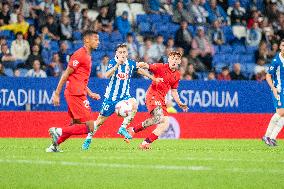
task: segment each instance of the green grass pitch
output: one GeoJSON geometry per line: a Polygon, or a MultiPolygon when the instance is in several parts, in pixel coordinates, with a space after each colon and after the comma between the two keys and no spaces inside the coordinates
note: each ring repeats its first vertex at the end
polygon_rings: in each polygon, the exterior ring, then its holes
{"type": "Polygon", "coordinates": [[[214,188],[218,189],[223,188],[243,188],[247,189],[258,188],[284,188],[284,142],[279,140],[279,146],[275,148],[269,148],[263,144],[260,140],[159,140],[154,143],[151,150],[147,151],[142,151],[137,148],[142,139],[133,140],[130,144],[126,144],[120,139],[97,139],[93,140],[91,149],[87,151],[81,151],[81,145],[84,139],[72,139],[65,142],[62,146],[63,153],[45,153],[45,148],[50,144],[50,140],[46,139],[0,139],[0,189],[11,188],[69,189],[74,188],[119,188],[128,189],[145,188],[149,189],[164,188],[214,188]]]}

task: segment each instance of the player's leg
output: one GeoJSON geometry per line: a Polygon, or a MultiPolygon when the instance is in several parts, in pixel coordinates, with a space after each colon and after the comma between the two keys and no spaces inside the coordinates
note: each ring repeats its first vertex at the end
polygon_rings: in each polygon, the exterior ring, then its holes
{"type": "Polygon", "coordinates": [[[93,136],[97,130],[105,121],[115,110],[115,106],[112,102],[105,99],[102,105],[102,107],[100,111],[100,114],[97,119],[94,123],[94,130],[95,132],[89,132],[83,144],[82,145],[82,149],[85,150],[89,149],[90,145],[92,141],[92,138],[93,136]]]}
{"type": "Polygon", "coordinates": [[[155,107],[151,112],[151,117],[147,119],[141,123],[137,125],[134,127],[132,127],[128,129],[129,133],[133,136],[134,134],[139,132],[145,129],[150,126],[158,124],[162,121],[163,111],[162,107],[160,106],[155,106],[155,107]]]}
{"type": "Polygon", "coordinates": [[[93,124],[93,132],[89,132],[83,144],[82,145],[82,149],[84,150],[88,150],[92,141],[92,138],[101,125],[105,122],[108,117],[107,117],[100,115],[99,115],[97,119],[92,123],[90,121],[89,125],[92,125],[93,124]]]}
{"type": "Polygon", "coordinates": [[[278,110],[276,111],[278,115],[282,116],[281,117],[275,125],[275,126],[271,132],[270,136],[269,136],[271,140],[270,141],[272,145],[273,146],[277,146],[277,144],[276,139],[280,131],[282,130],[284,122],[284,108],[278,108],[280,109],[276,109],[278,110]]]}
{"type": "Polygon", "coordinates": [[[122,135],[123,136],[124,136],[126,142],[129,142],[130,139],[132,139],[132,137],[128,132],[126,129],[127,127],[133,119],[137,112],[138,107],[137,102],[135,98],[131,98],[129,99],[128,100],[128,101],[131,105],[132,106],[132,110],[130,114],[124,118],[123,122],[122,122],[121,126],[118,131],[118,134],[122,135]]]}

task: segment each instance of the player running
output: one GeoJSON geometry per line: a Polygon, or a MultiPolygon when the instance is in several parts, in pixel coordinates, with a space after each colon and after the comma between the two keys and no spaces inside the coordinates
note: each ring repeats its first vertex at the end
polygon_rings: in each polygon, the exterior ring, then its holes
{"type": "Polygon", "coordinates": [[[118,134],[123,135],[126,141],[127,141],[133,137],[127,132],[126,128],[134,117],[137,111],[138,107],[137,103],[135,98],[131,97],[129,92],[131,77],[136,69],[138,73],[147,77],[153,80],[153,82],[158,82],[162,79],[156,78],[151,75],[143,69],[139,69],[140,65],[144,65],[146,63],[136,63],[135,61],[127,59],[128,55],[127,44],[121,44],[116,47],[115,54],[115,58],[109,61],[109,64],[105,76],[110,79],[109,83],[106,89],[105,96],[100,113],[100,114],[95,122],[95,127],[94,131],[89,133],[84,142],[82,146],[82,150],[87,150],[91,143],[92,137],[98,129],[107,119],[110,116],[115,112],[115,107],[117,103],[123,100],[127,100],[131,104],[132,108],[132,113],[125,117],[118,131],[118,134]]]}
{"type": "Polygon", "coordinates": [[[261,139],[269,146],[277,146],[277,143],[276,138],[283,126],[284,122],[284,90],[282,84],[284,81],[284,39],[282,39],[280,43],[280,53],[277,54],[272,61],[267,74],[266,75],[266,80],[272,91],[274,106],[276,110],[276,112],[272,117],[270,121],[266,132],[264,137],[261,139]]]}
{"type": "Polygon", "coordinates": [[[145,121],[134,127],[129,127],[128,131],[131,136],[143,130],[152,125],[157,125],[156,129],[139,145],[141,149],[150,149],[150,144],[154,141],[160,136],[168,129],[169,125],[169,119],[166,105],[165,100],[166,95],[171,88],[172,98],[177,102],[178,106],[185,111],[189,110],[187,106],[181,102],[177,91],[178,85],[180,78],[180,74],[178,70],[179,66],[181,62],[181,54],[175,51],[169,52],[168,64],[162,64],[160,63],[148,65],[147,63],[143,64],[143,67],[147,69],[153,73],[155,77],[159,78],[163,78],[163,82],[156,83],[152,82],[147,92],[146,97],[146,104],[149,114],[150,112],[151,117],[145,120],[145,121]]]}
{"type": "Polygon", "coordinates": [[[93,31],[85,31],[83,35],[84,46],[76,51],[71,57],[67,68],[61,78],[59,82],[53,97],[53,102],[55,106],[59,106],[60,102],[60,94],[63,86],[66,81],[66,88],[64,92],[65,97],[68,107],[68,113],[72,120],[71,126],[61,128],[57,128],[53,127],[49,129],[49,133],[52,139],[52,145],[46,149],[46,152],[58,152],[60,151],[58,146],[72,135],[80,135],[89,133],[94,131],[94,120],[91,119],[91,109],[89,105],[89,101],[87,99],[87,95],[96,100],[100,99],[100,96],[97,94],[92,92],[87,86],[89,79],[92,64],[91,59],[91,51],[97,48],[99,44],[99,37],[97,33],[93,31]]]}

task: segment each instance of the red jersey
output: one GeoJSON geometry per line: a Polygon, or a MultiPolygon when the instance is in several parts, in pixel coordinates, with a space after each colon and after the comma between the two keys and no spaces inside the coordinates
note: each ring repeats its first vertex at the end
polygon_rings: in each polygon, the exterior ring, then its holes
{"type": "Polygon", "coordinates": [[[85,47],[83,47],[74,52],[74,53],[71,57],[68,66],[74,69],[74,73],[70,74],[67,80],[66,85],[65,94],[68,95],[84,95],[88,94],[86,89],[89,79],[91,71],[92,62],[91,61],[91,56],[87,51],[85,47]]]}
{"type": "Polygon", "coordinates": [[[151,99],[161,103],[161,105],[165,105],[165,97],[169,90],[172,89],[177,89],[180,78],[180,72],[176,70],[177,71],[173,71],[170,69],[168,64],[164,64],[159,63],[155,64],[151,64],[149,67],[149,71],[151,71],[157,79],[158,78],[163,78],[164,81],[159,83],[153,82],[152,83],[149,88],[147,92],[147,98],[153,98],[151,99]]]}

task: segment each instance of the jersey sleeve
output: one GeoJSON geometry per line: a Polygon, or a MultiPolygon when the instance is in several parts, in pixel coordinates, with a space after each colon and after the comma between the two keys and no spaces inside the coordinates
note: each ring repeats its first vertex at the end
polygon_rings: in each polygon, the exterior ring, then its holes
{"type": "Polygon", "coordinates": [[[112,60],[110,60],[106,71],[108,71],[116,65],[116,62],[112,60]]]}
{"type": "Polygon", "coordinates": [[[75,70],[79,69],[78,68],[82,63],[81,58],[80,60],[80,56],[77,55],[79,54],[73,54],[70,59],[68,65],[70,67],[74,69],[75,70]]]}
{"type": "Polygon", "coordinates": [[[271,63],[269,67],[268,73],[272,75],[274,75],[276,72],[277,68],[279,65],[279,63],[276,58],[274,58],[271,63]]]}
{"type": "Polygon", "coordinates": [[[150,64],[149,67],[149,71],[150,71],[155,74],[156,73],[158,72],[163,65],[164,64],[158,63],[154,63],[156,64],[150,64]]]}

